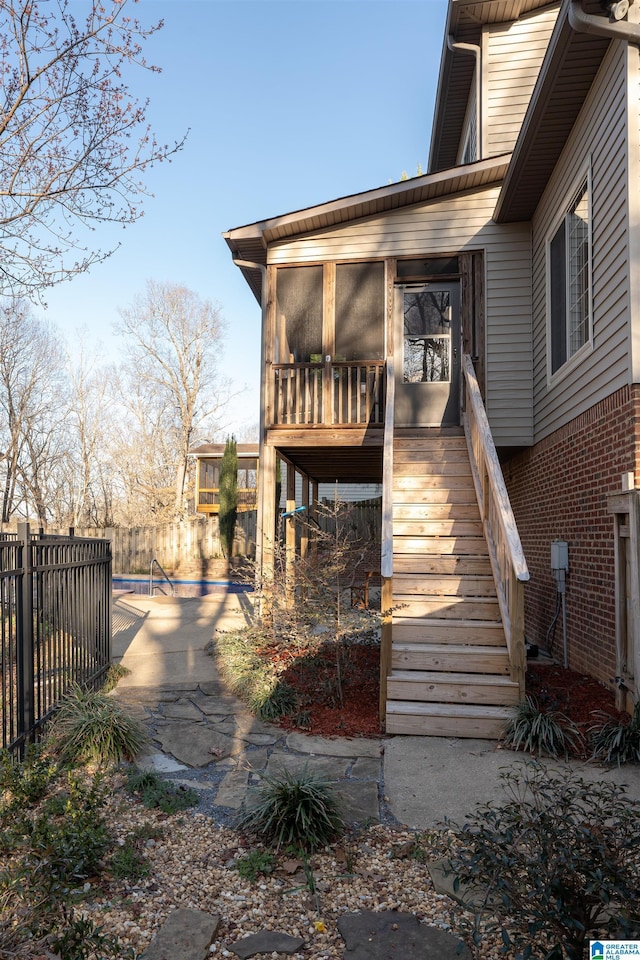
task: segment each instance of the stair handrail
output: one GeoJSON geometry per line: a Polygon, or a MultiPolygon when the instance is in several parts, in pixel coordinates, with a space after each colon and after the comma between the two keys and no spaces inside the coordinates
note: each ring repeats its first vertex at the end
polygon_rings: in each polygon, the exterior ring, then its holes
{"type": "Polygon", "coordinates": [[[470,459],[475,489],[491,561],[509,654],[511,678],[518,683],[523,694],[526,661],[524,637],[524,585],[530,578],[517,527],[471,357],[466,354],[461,358],[465,387],[463,422],[470,459]]]}
{"type": "Polygon", "coordinates": [[[174,584],[170,579],[155,556],[151,561],[150,567],[149,584],[149,597],[154,597],[154,581],[153,574],[154,566],[156,566],[169,585],[171,590],[171,596],[175,597],[175,589],[174,584]]]}
{"type": "Polygon", "coordinates": [[[395,377],[393,357],[388,357],[386,363],[385,416],[383,438],[383,471],[381,537],[381,612],[382,616],[381,631],[379,708],[380,722],[384,724],[386,713],[387,689],[387,679],[391,671],[392,647],[393,551],[393,450],[394,428],[395,377]]]}
{"type": "Polygon", "coordinates": [[[383,578],[391,578],[393,574],[393,445],[394,423],[395,378],[393,357],[389,357],[386,364],[386,381],[385,416],[383,438],[383,472],[382,503],[381,540],[381,574],[383,578]]]}

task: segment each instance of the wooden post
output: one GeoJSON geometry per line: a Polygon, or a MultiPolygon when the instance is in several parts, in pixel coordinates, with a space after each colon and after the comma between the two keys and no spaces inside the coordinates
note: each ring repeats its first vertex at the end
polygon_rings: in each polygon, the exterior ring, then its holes
{"type": "Polygon", "coordinates": [[[268,621],[270,614],[270,599],[274,575],[274,560],[276,517],[276,449],[264,444],[260,460],[261,480],[259,488],[256,540],[256,573],[257,585],[262,590],[263,603],[260,612],[263,622],[268,621]]]}
{"type": "Polygon", "coordinates": [[[308,475],[302,473],[302,504],[305,508],[304,521],[301,531],[300,553],[301,559],[306,559],[308,554],[309,542],[309,491],[310,479],[308,475]]]}
{"type": "MultiPolygon", "coordinates": [[[[292,515],[286,519],[285,544],[285,594],[287,607],[292,607],[295,601],[295,568],[296,546],[296,534],[295,519],[292,515]]],[[[287,514],[295,509],[295,486],[296,472],[291,463],[287,462],[287,479],[286,510],[287,514]]]]}
{"type": "Polygon", "coordinates": [[[381,592],[381,611],[382,615],[380,661],[380,689],[379,712],[381,725],[384,725],[386,716],[387,690],[387,679],[392,669],[392,606],[393,582],[391,577],[383,577],[381,592]]]}

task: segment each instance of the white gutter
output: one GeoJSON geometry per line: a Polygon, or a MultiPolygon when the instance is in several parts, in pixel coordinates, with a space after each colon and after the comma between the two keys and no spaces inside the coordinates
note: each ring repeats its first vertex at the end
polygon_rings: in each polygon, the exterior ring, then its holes
{"type": "Polygon", "coordinates": [[[620,39],[630,43],[640,44],[640,24],[630,22],[622,20],[611,22],[602,17],[586,14],[581,7],[580,0],[571,0],[568,12],[568,20],[571,27],[576,33],[588,33],[611,39],[620,39]]]}
{"type": "Polygon", "coordinates": [[[483,153],[482,96],[481,57],[481,49],[480,45],[455,40],[452,35],[447,35],[447,47],[452,52],[460,52],[473,55],[476,61],[475,68],[476,100],[476,118],[478,159],[483,159],[483,153]]]}

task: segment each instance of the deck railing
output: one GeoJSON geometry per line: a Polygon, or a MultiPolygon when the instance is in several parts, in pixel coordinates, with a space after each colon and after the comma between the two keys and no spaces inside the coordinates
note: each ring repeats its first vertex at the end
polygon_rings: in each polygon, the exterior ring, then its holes
{"type": "Polygon", "coordinates": [[[273,364],[273,408],[272,425],[383,425],[385,400],[385,363],[381,361],[340,361],[335,360],[317,363],[287,363],[273,364]]]}
{"type": "Polygon", "coordinates": [[[468,355],[463,355],[465,398],[463,420],[477,497],[491,559],[509,655],[511,679],[518,682],[523,695],[526,660],[524,637],[524,584],[530,577],[484,406],[472,362],[468,355]]]}

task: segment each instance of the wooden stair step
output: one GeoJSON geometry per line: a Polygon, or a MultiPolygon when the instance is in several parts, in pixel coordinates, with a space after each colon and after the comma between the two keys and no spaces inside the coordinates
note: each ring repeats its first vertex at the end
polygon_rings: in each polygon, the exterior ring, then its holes
{"type": "Polygon", "coordinates": [[[473,598],[436,596],[432,597],[426,596],[416,597],[410,594],[402,594],[394,592],[392,598],[393,615],[418,619],[423,618],[435,617],[439,619],[448,619],[481,620],[496,621],[500,620],[500,611],[499,604],[496,598],[473,598]]]}
{"type": "Polygon", "coordinates": [[[496,676],[484,674],[477,675],[451,672],[417,671],[394,671],[387,680],[387,695],[389,700],[428,702],[488,704],[507,706],[516,705],[519,700],[519,685],[508,677],[500,675],[496,676]]]}
{"type": "Polygon", "coordinates": [[[446,482],[444,477],[430,478],[428,483],[422,483],[420,478],[416,477],[395,478],[393,485],[393,498],[395,502],[426,503],[464,503],[478,506],[472,479],[461,477],[450,478],[451,482],[446,482]]]}
{"type": "Polygon", "coordinates": [[[397,552],[408,554],[415,553],[433,555],[450,555],[455,554],[469,556],[489,557],[488,548],[485,539],[480,537],[440,536],[437,540],[427,537],[418,537],[404,536],[402,537],[394,537],[393,548],[394,555],[397,552]]]}
{"type": "Polygon", "coordinates": [[[394,593],[405,595],[420,596],[443,596],[465,598],[475,597],[496,599],[496,590],[494,581],[492,576],[471,575],[461,576],[451,575],[447,576],[424,574],[418,574],[414,572],[394,573],[394,593]]]}
{"type": "Polygon", "coordinates": [[[490,560],[488,556],[434,555],[422,555],[398,553],[393,553],[393,563],[394,577],[407,573],[415,575],[436,575],[441,576],[454,575],[463,576],[467,575],[484,577],[492,575],[490,560]]]}
{"type": "Polygon", "coordinates": [[[442,519],[438,520],[422,519],[397,519],[393,517],[393,536],[423,537],[433,538],[448,537],[470,537],[483,538],[483,525],[480,519],[473,520],[467,519],[442,519]]]}
{"type": "Polygon", "coordinates": [[[506,642],[502,622],[472,620],[468,621],[410,618],[394,618],[393,629],[394,642],[401,643],[430,644],[464,644],[498,646],[504,646],[506,642]]]}
{"type": "Polygon", "coordinates": [[[511,715],[510,708],[490,705],[444,704],[420,704],[412,702],[391,701],[387,704],[386,721],[386,731],[391,734],[410,735],[422,735],[487,739],[499,739],[511,715]]]}
{"type": "Polygon", "coordinates": [[[393,521],[417,521],[421,522],[446,521],[473,521],[481,523],[479,509],[476,503],[452,503],[448,502],[438,503],[424,503],[404,502],[397,499],[393,506],[393,521]]]}
{"type": "Polygon", "coordinates": [[[406,670],[471,673],[501,674],[506,676],[509,672],[509,660],[506,646],[423,643],[400,643],[392,642],[391,666],[393,670],[406,670]]]}
{"type": "Polygon", "coordinates": [[[418,443],[398,446],[394,445],[393,456],[394,466],[404,463],[420,462],[425,464],[438,463],[465,463],[469,470],[469,459],[466,445],[459,444],[446,448],[438,448],[422,445],[418,443]]]}
{"type": "Polygon", "coordinates": [[[420,460],[408,462],[394,462],[394,473],[401,477],[418,476],[422,478],[433,477],[450,477],[459,476],[467,478],[472,477],[468,457],[465,461],[457,461],[444,459],[440,461],[430,460],[420,460]]]}

